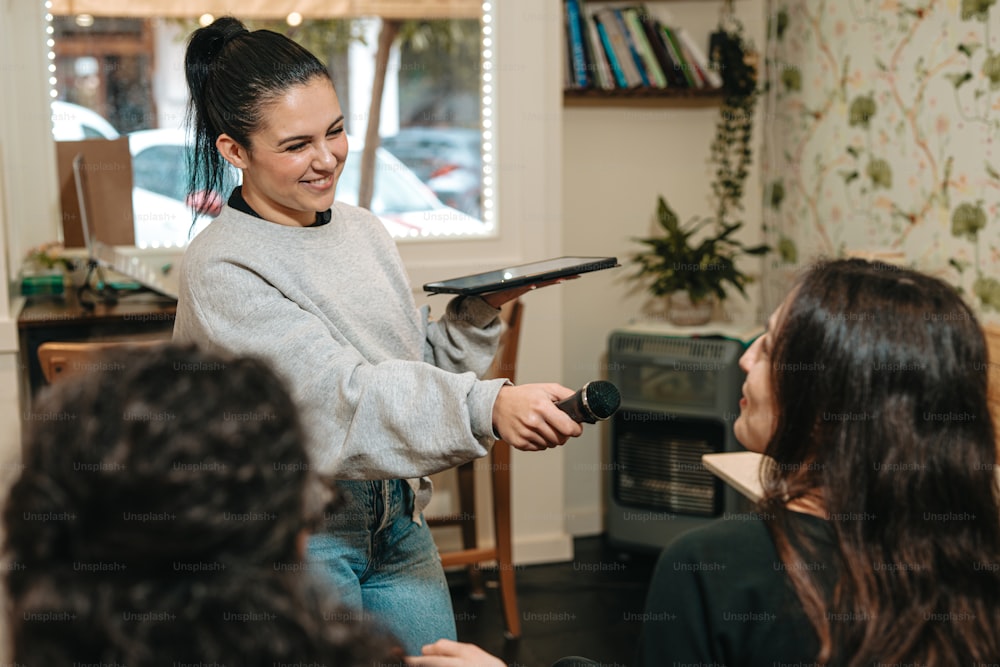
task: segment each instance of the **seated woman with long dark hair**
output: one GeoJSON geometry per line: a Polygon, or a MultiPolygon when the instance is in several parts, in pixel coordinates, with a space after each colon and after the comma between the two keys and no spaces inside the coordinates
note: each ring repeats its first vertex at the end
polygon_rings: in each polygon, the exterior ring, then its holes
{"type": "Polygon", "coordinates": [[[662,665],[664,655],[675,661],[749,666],[788,662],[858,667],[872,664],[973,665],[995,663],[1000,655],[1000,514],[998,503],[996,440],[987,399],[987,356],[983,334],[972,312],[951,285],[916,272],[857,259],[823,263],[808,271],[769,320],[768,331],[751,346],[740,361],[747,374],[734,434],[745,447],[771,457],[762,475],[764,494],[758,513],[742,521],[721,522],[683,536],[665,552],[653,577],[640,651],[642,665],[662,665]]]}
{"type": "Polygon", "coordinates": [[[36,404],[40,419],[28,424],[24,468],[12,488],[3,514],[8,604],[5,625],[13,641],[12,664],[54,667],[87,664],[142,666],[320,664],[355,667],[401,663],[391,638],[323,596],[303,558],[306,535],[337,511],[332,488],[312,471],[298,414],[283,383],[264,362],[203,352],[187,345],[118,352],[95,363],[91,374],[63,379],[36,404]]]}
{"type": "MultiPolygon", "coordinates": [[[[752,667],[780,665],[924,665],[936,667],[995,664],[1000,657],[1000,514],[995,433],[987,400],[987,355],[983,335],[974,315],[951,286],[920,273],[857,259],[821,263],[808,270],[769,320],[767,332],[746,351],[740,362],[747,374],[734,434],[746,448],[769,455],[763,474],[764,497],[754,513],[729,517],[681,535],[661,555],[648,594],[638,658],[641,667],[695,664],[752,667]]],[[[476,647],[439,641],[412,663],[424,667],[488,663],[476,647]]]]}

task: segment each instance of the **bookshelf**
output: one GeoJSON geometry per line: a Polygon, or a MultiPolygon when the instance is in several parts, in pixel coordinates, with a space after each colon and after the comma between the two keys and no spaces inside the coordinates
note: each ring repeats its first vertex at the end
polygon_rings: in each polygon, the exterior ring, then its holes
{"type": "MultiPolygon", "coordinates": [[[[650,85],[608,88],[600,87],[596,82],[596,66],[588,60],[591,82],[588,87],[570,87],[563,85],[563,107],[576,107],[689,108],[707,108],[719,106],[726,95],[722,89],[711,87],[680,87],[676,85],[661,87],[650,85]]],[[[579,11],[584,14],[581,29],[586,31],[586,18],[590,16],[592,9],[610,7],[668,4],[677,0],[637,0],[633,2],[617,2],[605,0],[577,0],[579,11]]],[[[564,36],[569,67],[573,68],[568,23],[564,36]]],[[[566,0],[560,0],[565,12],[566,0]]],[[[587,45],[587,51],[589,59],[591,46],[587,45]]],[[[719,0],[702,0],[706,2],[719,2],[719,0]]],[[[590,39],[598,39],[595,34],[590,39]]]]}
{"type": "Polygon", "coordinates": [[[589,89],[577,90],[563,89],[563,107],[607,107],[611,106],[649,108],[703,108],[719,106],[725,94],[719,89],[702,90],[698,89],[676,90],[639,88],[628,90],[611,90],[589,89]]]}

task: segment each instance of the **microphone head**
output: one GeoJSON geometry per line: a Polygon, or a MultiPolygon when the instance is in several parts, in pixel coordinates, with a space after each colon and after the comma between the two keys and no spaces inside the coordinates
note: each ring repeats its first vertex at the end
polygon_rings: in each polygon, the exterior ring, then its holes
{"type": "Polygon", "coordinates": [[[587,383],[583,395],[584,402],[589,412],[598,420],[605,420],[615,413],[620,406],[621,398],[619,390],[612,382],[597,380],[587,383]]]}

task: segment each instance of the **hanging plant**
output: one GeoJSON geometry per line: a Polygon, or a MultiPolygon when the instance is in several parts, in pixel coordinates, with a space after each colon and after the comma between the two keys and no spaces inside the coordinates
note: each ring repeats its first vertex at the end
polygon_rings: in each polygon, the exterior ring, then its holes
{"type": "Polygon", "coordinates": [[[757,74],[758,55],[745,37],[743,27],[733,13],[731,3],[727,3],[717,31],[712,34],[710,44],[711,61],[721,76],[724,96],[711,149],[710,160],[715,169],[712,191],[716,206],[715,217],[717,222],[723,224],[739,222],[733,218],[741,211],[745,184],[752,158],[751,143],[755,108],[758,97],[757,74]]]}

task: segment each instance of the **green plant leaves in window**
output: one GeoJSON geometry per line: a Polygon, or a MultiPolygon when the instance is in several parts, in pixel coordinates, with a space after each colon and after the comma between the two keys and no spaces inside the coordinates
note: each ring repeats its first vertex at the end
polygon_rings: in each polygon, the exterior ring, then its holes
{"type": "Polygon", "coordinates": [[[849,108],[849,126],[861,126],[865,128],[869,127],[870,120],[875,114],[878,109],[873,96],[860,96],[854,99],[849,108]]]}
{"type": "Polygon", "coordinates": [[[965,237],[974,242],[977,240],[979,231],[985,227],[986,223],[986,215],[981,202],[975,204],[967,203],[960,204],[955,210],[952,215],[952,234],[956,237],[965,237]]]}
{"type": "Polygon", "coordinates": [[[887,189],[891,188],[892,184],[892,170],[890,165],[886,160],[875,158],[870,161],[866,168],[866,174],[871,180],[874,187],[881,187],[887,189]]]}

